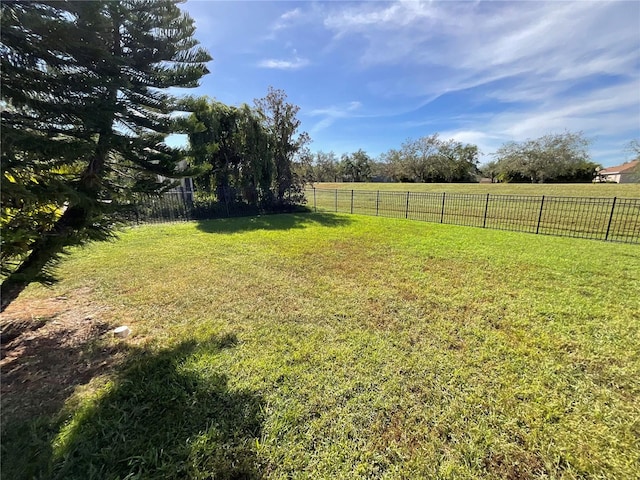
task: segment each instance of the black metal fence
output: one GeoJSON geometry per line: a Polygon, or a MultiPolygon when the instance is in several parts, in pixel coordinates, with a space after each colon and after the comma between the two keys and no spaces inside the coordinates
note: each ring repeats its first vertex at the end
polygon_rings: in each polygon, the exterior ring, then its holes
{"type": "Polygon", "coordinates": [[[330,211],[410,219],[441,223],[551,235],[574,237],[640,244],[640,198],[604,198],[512,195],[392,192],[309,188],[305,192],[310,207],[317,211],[330,211]]]}
{"type": "Polygon", "coordinates": [[[254,215],[259,213],[258,208],[249,204],[233,201],[219,200],[214,197],[198,197],[190,192],[167,192],[160,196],[155,197],[145,197],[138,199],[134,207],[133,220],[137,223],[159,223],[180,221],[199,220],[237,216],[254,215]]]}
{"type": "Polygon", "coordinates": [[[129,218],[132,223],[159,223],[234,217],[247,216],[269,213],[277,213],[298,211],[303,207],[299,205],[284,205],[274,210],[266,210],[256,205],[241,200],[231,192],[226,192],[219,198],[214,195],[204,195],[191,192],[167,192],[160,196],[142,197],[132,204],[129,218]]]}
{"type": "MultiPolygon", "coordinates": [[[[371,191],[307,188],[304,193],[309,207],[316,211],[328,211],[410,219],[431,222],[541,234],[640,244],[640,198],[611,198],[469,194],[371,191]]],[[[158,197],[141,198],[132,206],[131,219],[134,223],[156,223],[245,216],[269,213],[255,205],[240,201],[231,195],[218,199],[212,196],[199,196],[189,192],[170,192],[158,197]]],[[[281,211],[294,211],[296,207],[292,207],[281,211]]]]}

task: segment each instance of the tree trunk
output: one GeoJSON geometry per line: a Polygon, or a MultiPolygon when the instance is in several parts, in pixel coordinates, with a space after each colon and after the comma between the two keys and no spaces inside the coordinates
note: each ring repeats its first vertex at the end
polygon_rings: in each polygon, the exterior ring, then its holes
{"type": "Polygon", "coordinates": [[[63,251],[65,247],[75,243],[72,239],[74,233],[87,224],[87,213],[85,209],[76,206],[68,208],[56,223],[52,230],[35,242],[30,253],[20,266],[5,279],[1,286],[0,312],[4,311],[20,294],[29,284],[42,275],[43,270],[54,261],[63,251]]]}
{"type": "MultiPolygon", "coordinates": [[[[88,226],[89,212],[86,208],[78,205],[73,205],[68,207],[52,228],[34,243],[30,253],[22,264],[4,280],[1,286],[0,313],[4,311],[20,294],[30,283],[42,276],[43,270],[60,256],[66,247],[80,243],[76,234],[88,226]]],[[[91,197],[95,195],[99,187],[100,179],[103,174],[109,143],[111,136],[109,132],[101,133],[96,148],[96,152],[82,174],[78,190],[83,191],[91,197]]]]}
{"type": "Polygon", "coordinates": [[[4,311],[22,292],[32,281],[33,278],[39,275],[45,266],[52,261],[54,257],[51,253],[47,253],[45,249],[36,247],[29,255],[16,271],[12,272],[5,280],[2,284],[1,289],[0,312],[4,311]]]}
{"type": "MultiPolygon", "coordinates": [[[[78,205],[70,205],[50,231],[44,234],[42,238],[35,242],[30,253],[22,264],[4,280],[1,286],[0,305],[0,313],[4,311],[24,290],[28,285],[39,277],[45,268],[53,262],[64,252],[64,248],[79,243],[78,238],[74,238],[75,234],[87,227],[90,212],[78,205]]],[[[105,163],[113,136],[111,130],[114,119],[113,113],[109,113],[103,120],[104,124],[99,136],[94,155],[81,175],[78,190],[95,199],[104,171],[105,163]]],[[[107,94],[107,100],[110,105],[115,105],[117,98],[117,92],[116,88],[110,88],[107,94]]],[[[118,53],[120,49],[120,36],[117,26],[114,30],[114,50],[118,53]]]]}

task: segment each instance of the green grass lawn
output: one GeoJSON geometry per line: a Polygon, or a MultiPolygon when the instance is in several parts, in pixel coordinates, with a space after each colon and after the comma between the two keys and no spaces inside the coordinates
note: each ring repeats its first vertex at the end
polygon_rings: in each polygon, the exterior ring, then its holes
{"type": "Polygon", "coordinates": [[[381,218],[328,214],[266,216],[133,228],[114,242],[90,245],[66,258],[60,269],[61,281],[52,290],[32,285],[17,302],[25,304],[83,295],[109,326],[129,325],[134,333],[125,340],[114,340],[108,331],[91,339],[68,361],[88,362],[101,352],[117,352],[123,360],[71,391],[64,405],[25,419],[17,411],[29,398],[3,397],[2,478],[270,478],[348,479],[479,478],[637,478],[640,464],[640,248],[636,246],[381,218]]]}
{"type": "Polygon", "coordinates": [[[414,192],[442,193],[495,194],[542,195],[555,196],[600,197],[615,197],[640,198],[640,183],[630,184],[594,184],[590,183],[572,184],[525,184],[503,183],[488,184],[442,183],[352,183],[324,183],[314,183],[315,188],[320,188],[356,190],[414,192]]]}

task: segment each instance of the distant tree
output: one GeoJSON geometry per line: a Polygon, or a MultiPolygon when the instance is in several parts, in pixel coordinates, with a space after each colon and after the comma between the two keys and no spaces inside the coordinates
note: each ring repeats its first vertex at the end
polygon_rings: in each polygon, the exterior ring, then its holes
{"type": "Polygon", "coordinates": [[[478,152],[477,146],[463,143],[452,140],[442,140],[437,133],[414,140],[410,139],[402,144],[399,150],[391,150],[382,156],[390,167],[391,175],[395,181],[408,182],[438,182],[473,181],[477,172],[478,152]]]}
{"type": "Polygon", "coordinates": [[[353,182],[368,182],[371,178],[373,161],[361,148],[358,151],[351,154],[343,154],[341,161],[342,172],[344,181],[353,182]]]}
{"type": "Polygon", "coordinates": [[[341,174],[341,180],[344,182],[351,182],[355,181],[354,179],[357,174],[356,167],[349,154],[345,153],[341,155],[339,167],[341,174]]]}
{"type": "Polygon", "coordinates": [[[312,184],[316,181],[316,173],[313,164],[315,156],[306,146],[305,148],[300,149],[294,159],[293,172],[296,179],[304,184],[312,184]]]}
{"type": "Polygon", "coordinates": [[[632,157],[631,160],[632,161],[636,160],[640,160],[640,141],[639,139],[635,139],[631,141],[630,141],[628,145],[626,150],[630,152],[632,157]]]}
{"type": "Polygon", "coordinates": [[[385,162],[383,158],[376,161],[372,161],[371,168],[371,181],[376,182],[388,182],[392,181],[391,175],[390,173],[389,164],[385,162]]]}
{"type": "Polygon", "coordinates": [[[274,175],[276,198],[277,204],[284,204],[301,196],[303,182],[295,176],[292,167],[296,154],[306,145],[310,142],[310,136],[305,132],[298,132],[301,122],[297,117],[300,107],[287,102],[287,97],[284,91],[269,87],[267,95],[263,98],[255,100],[256,109],[269,136],[269,147],[274,163],[274,175]]]}
{"type": "Polygon", "coordinates": [[[389,151],[382,153],[380,157],[382,162],[387,166],[386,168],[387,174],[391,177],[392,181],[405,183],[415,181],[412,175],[410,174],[407,163],[404,158],[400,150],[390,149],[389,151]]]}
{"type": "Polygon", "coordinates": [[[434,182],[442,180],[449,177],[443,157],[439,155],[440,141],[437,133],[432,135],[423,137],[416,140],[407,140],[402,146],[401,152],[403,157],[402,160],[405,164],[406,170],[415,182],[434,182]]]}
{"type": "Polygon", "coordinates": [[[477,145],[466,144],[453,140],[441,141],[439,147],[439,155],[444,157],[442,176],[448,181],[465,182],[477,181],[476,177],[479,172],[478,167],[478,161],[479,151],[477,145]]]}
{"type": "Polygon", "coordinates": [[[341,178],[341,174],[339,162],[334,152],[327,152],[317,151],[314,156],[314,176],[317,182],[336,182],[341,178]]]}
{"type": "Polygon", "coordinates": [[[490,178],[492,183],[496,181],[498,176],[500,172],[497,161],[490,161],[480,167],[480,171],[483,176],[487,178],[490,178]]]}
{"type": "MultiPolygon", "coordinates": [[[[630,141],[626,148],[627,152],[631,153],[631,157],[629,161],[640,161],[640,139],[635,139],[630,141]]],[[[634,182],[640,182],[640,162],[632,169],[631,176],[634,182]]]]}
{"type": "Polygon", "coordinates": [[[494,155],[499,171],[499,178],[506,181],[529,181],[533,183],[583,181],[591,181],[598,165],[590,160],[588,149],[590,142],[580,133],[566,132],[562,134],[551,134],[535,139],[530,139],[523,142],[509,142],[500,147],[494,155]]]}

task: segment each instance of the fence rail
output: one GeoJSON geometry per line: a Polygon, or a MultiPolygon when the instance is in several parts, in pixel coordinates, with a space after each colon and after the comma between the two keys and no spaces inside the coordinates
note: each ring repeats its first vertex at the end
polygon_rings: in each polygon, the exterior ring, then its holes
{"type": "Polygon", "coordinates": [[[141,198],[132,206],[131,220],[135,223],[158,223],[207,219],[254,215],[261,213],[257,206],[240,202],[206,197],[197,197],[191,192],[167,192],[160,196],[141,198]]]}
{"type": "Polygon", "coordinates": [[[550,235],[574,237],[636,244],[640,244],[640,198],[606,198],[477,194],[461,194],[371,191],[307,188],[305,194],[310,206],[316,211],[330,211],[409,219],[440,223],[550,235]]]}
{"type": "Polygon", "coordinates": [[[159,196],[141,197],[131,204],[127,219],[132,223],[160,223],[247,216],[252,216],[260,214],[293,212],[300,210],[300,205],[288,203],[270,209],[266,209],[254,204],[244,201],[236,195],[233,190],[225,191],[219,198],[215,195],[200,194],[192,192],[181,192],[177,191],[167,192],[159,196]]]}

